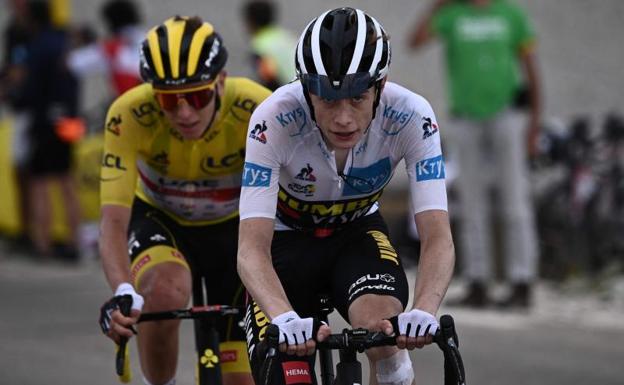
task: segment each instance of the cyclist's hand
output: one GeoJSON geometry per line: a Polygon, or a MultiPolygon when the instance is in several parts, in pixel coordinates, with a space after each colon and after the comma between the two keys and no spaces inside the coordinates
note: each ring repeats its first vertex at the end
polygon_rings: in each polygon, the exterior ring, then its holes
{"type": "Polygon", "coordinates": [[[300,318],[295,311],[290,311],[273,318],[272,323],[278,326],[280,332],[279,339],[279,350],[290,355],[304,356],[314,354],[316,346],[313,336],[313,318],[300,318]]]}
{"type": "Polygon", "coordinates": [[[426,345],[432,343],[434,335],[439,327],[437,319],[430,313],[417,309],[410,310],[412,311],[402,313],[398,315],[398,324],[399,328],[397,340],[397,347],[411,350],[415,348],[421,348],[426,345]]]}
{"type": "Polygon", "coordinates": [[[101,307],[99,323],[103,333],[118,344],[120,343],[120,337],[130,338],[136,332],[133,327],[138,321],[144,301],[142,296],[136,293],[133,287],[127,283],[122,283],[117,289],[114,296],[101,307]],[[127,298],[131,299],[131,308],[129,316],[124,316],[120,310],[120,303],[127,298]]]}

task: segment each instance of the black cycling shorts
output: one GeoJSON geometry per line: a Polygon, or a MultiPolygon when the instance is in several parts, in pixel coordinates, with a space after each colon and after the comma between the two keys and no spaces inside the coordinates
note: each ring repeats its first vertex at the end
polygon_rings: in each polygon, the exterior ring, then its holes
{"type": "MultiPolygon", "coordinates": [[[[185,226],[178,223],[165,213],[140,199],[135,197],[128,232],[130,258],[132,262],[145,251],[155,246],[164,245],[179,251],[190,268],[193,279],[193,305],[205,304],[194,293],[201,293],[201,284],[203,280],[206,290],[206,303],[236,306],[243,306],[245,299],[243,287],[237,273],[236,264],[239,222],[238,217],[218,224],[201,226],[185,226]]],[[[245,335],[243,329],[237,325],[243,316],[234,319],[227,317],[218,321],[217,328],[222,341],[245,341],[245,335]]]]}
{"type": "MultiPolygon", "coordinates": [[[[406,307],[409,295],[407,279],[401,261],[389,241],[387,227],[381,215],[377,212],[352,223],[329,237],[319,238],[298,231],[278,231],[274,233],[272,248],[273,265],[290,302],[300,317],[317,317],[319,310],[319,299],[322,294],[329,295],[337,311],[348,321],[348,308],[353,301],[363,294],[374,294],[394,296],[406,307]]],[[[314,356],[303,358],[279,353],[271,370],[272,384],[303,384],[316,383],[313,372],[314,364],[314,356]]],[[[255,356],[255,347],[263,338],[269,322],[254,302],[249,301],[245,320],[252,371],[258,383],[264,358],[255,356]]]]}

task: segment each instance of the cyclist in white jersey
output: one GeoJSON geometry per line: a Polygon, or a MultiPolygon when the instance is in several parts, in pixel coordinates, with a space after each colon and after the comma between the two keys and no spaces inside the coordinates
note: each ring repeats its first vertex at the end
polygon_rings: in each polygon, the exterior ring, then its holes
{"type": "MultiPolygon", "coordinates": [[[[389,42],[384,29],[375,19],[358,9],[338,8],[321,14],[304,29],[297,46],[295,60],[299,81],[281,87],[255,110],[250,121],[240,206],[241,219],[238,258],[239,274],[254,301],[250,301],[246,322],[249,352],[254,375],[259,376],[261,357],[256,357],[255,346],[264,336],[268,320],[280,327],[280,354],[272,372],[272,384],[316,383],[313,374],[314,332],[312,319],[317,313],[319,293],[330,294],[336,308],[352,326],[394,332],[388,318],[398,315],[397,347],[374,348],[367,352],[371,365],[371,384],[411,384],[414,378],[411,362],[404,348],[420,348],[429,343],[438,326],[435,316],[450,281],[454,264],[454,249],[448,220],[444,165],[436,119],[432,108],[424,98],[386,79],[391,57],[389,42]],[[401,159],[406,164],[416,224],[422,239],[420,264],[411,310],[405,312],[408,296],[407,280],[400,259],[388,239],[387,228],[379,212],[378,200],[401,159]]],[[[321,341],[331,330],[322,325],[315,336],[321,341]]]]}

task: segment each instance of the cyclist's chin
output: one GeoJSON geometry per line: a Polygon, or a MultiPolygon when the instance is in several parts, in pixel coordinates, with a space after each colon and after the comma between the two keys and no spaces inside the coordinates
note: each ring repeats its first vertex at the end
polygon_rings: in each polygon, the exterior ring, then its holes
{"type": "Polygon", "coordinates": [[[361,131],[356,131],[349,134],[342,134],[332,133],[328,136],[329,138],[330,144],[333,149],[338,149],[347,150],[352,148],[358,143],[362,136],[361,131]]]}
{"type": "Polygon", "coordinates": [[[193,124],[173,124],[176,130],[184,139],[191,140],[200,138],[204,132],[204,125],[199,122],[193,124]]]}

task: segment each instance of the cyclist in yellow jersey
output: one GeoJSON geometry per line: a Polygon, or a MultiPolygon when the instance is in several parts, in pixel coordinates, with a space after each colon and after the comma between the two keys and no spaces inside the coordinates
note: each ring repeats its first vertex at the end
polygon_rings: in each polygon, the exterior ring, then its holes
{"type": "MultiPolygon", "coordinates": [[[[236,254],[238,231],[238,205],[248,123],[251,113],[271,91],[246,78],[227,78],[223,69],[228,55],[221,37],[210,24],[197,17],[176,16],[150,30],[141,47],[141,77],[148,83],[135,87],[118,98],[111,106],[107,118],[101,177],[101,199],[102,209],[100,250],[104,271],[114,295],[102,308],[100,323],[104,332],[118,343],[120,337],[131,337],[141,311],[163,311],[187,306],[194,286],[205,282],[208,303],[241,305],[244,300],[242,286],[236,272],[236,254]],[[127,293],[133,297],[131,316],[125,318],[118,310],[118,299],[127,293]]],[[[177,359],[179,321],[141,323],[137,340],[144,381],[152,385],[174,384],[177,359]]],[[[221,350],[228,352],[228,362],[222,362],[225,384],[251,384],[243,332],[230,320],[224,320],[218,327],[221,339],[221,350]]]]}

